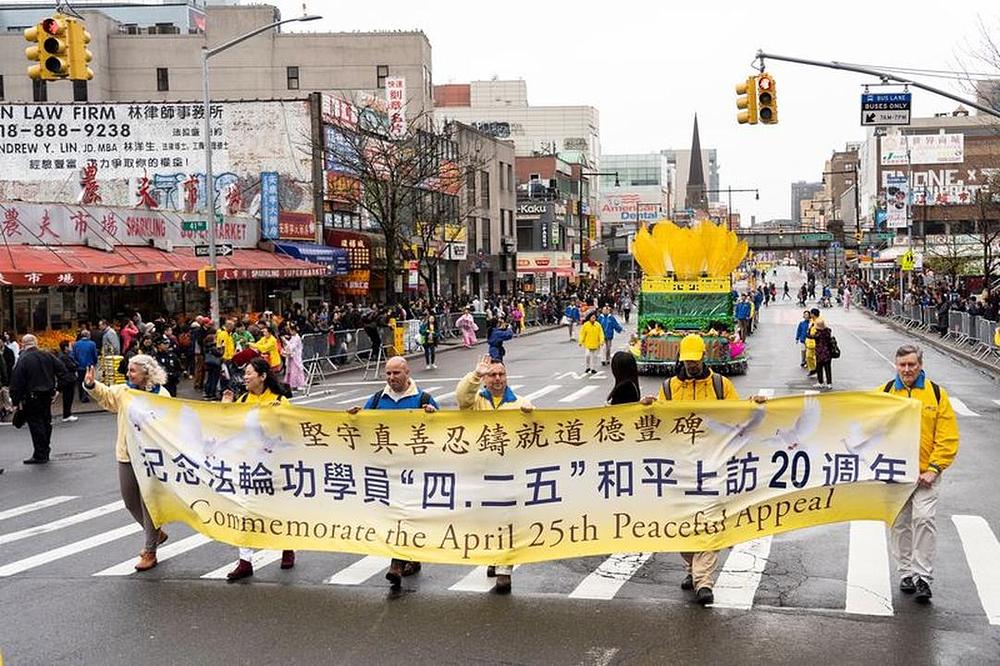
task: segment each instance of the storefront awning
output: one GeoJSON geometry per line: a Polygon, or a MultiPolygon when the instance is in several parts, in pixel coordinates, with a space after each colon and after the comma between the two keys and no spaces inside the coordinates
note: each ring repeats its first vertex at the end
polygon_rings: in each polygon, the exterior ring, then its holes
{"type": "Polygon", "coordinates": [[[561,277],[572,277],[576,275],[576,271],[572,268],[562,267],[520,267],[516,270],[518,275],[525,274],[554,274],[561,277]]]}
{"type": "Polygon", "coordinates": [[[337,276],[346,276],[350,270],[348,250],[344,248],[308,243],[274,242],[275,254],[282,255],[328,267],[329,274],[337,276]]]}
{"type": "MultiPolygon", "coordinates": [[[[117,247],[112,253],[85,246],[0,246],[0,285],[31,286],[76,286],[83,285],[136,286],[180,282],[196,282],[198,270],[208,265],[208,259],[194,256],[192,247],[176,248],[170,253],[151,247],[117,247]]],[[[321,277],[327,274],[327,267],[257,249],[234,249],[232,255],[218,258],[219,280],[321,277]]]]}

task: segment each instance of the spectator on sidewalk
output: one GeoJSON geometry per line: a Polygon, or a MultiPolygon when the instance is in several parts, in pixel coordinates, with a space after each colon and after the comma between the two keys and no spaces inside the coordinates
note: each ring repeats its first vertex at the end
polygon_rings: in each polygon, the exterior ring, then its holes
{"type": "MultiPolygon", "coordinates": [[[[62,398],[62,423],[76,422],[79,418],[72,414],[72,410],[76,389],[77,380],[79,377],[80,389],[82,393],[82,373],[78,373],[78,363],[75,354],[75,347],[80,343],[79,339],[74,345],[71,352],[69,340],[60,340],[59,345],[59,352],[57,356],[66,368],[66,377],[59,383],[58,390],[62,398]]],[[[92,364],[96,364],[96,357],[92,364]]],[[[85,401],[81,397],[81,402],[85,401]]]]}
{"type": "MultiPolygon", "coordinates": [[[[77,381],[73,383],[79,387],[79,398],[81,403],[89,402],[89,398],[83,388],[82,383],[86,368],[97,365],[98,361],[98,351],[97,346],[91,338],[89,330],[83,330],[80,334],[81,337],[72,345],[72,354],[75,360],[73,369],[77,374],[77,381]]],[[[64,420],[66,419],[65,408],[64,409],[64,420]]]]}

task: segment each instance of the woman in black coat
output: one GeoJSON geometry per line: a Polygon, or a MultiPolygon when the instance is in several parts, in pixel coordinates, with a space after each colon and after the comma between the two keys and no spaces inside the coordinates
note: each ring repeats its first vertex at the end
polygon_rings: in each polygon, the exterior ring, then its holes
{"type": "Polygon", "coordinates": [[[619,351],[614,354],[611,361],[611,370],[616,383],[607,398],[607,403],[611,405],[632,403],[640,401],[640,393],[637,363],[633,354],[626,351],[619,351]]]}

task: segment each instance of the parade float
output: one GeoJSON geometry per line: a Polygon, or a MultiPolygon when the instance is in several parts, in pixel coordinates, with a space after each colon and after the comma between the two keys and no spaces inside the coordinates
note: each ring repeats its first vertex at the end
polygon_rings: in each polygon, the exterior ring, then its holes
{"type": "Polygon", "coordinates": [[[644,272],[638,302],[638,333],[631,346],[642,374],[672,374],[677,370],[680,340],[692,332],[700,333],[706,342],[705,363],[714,370],[725,375],[746,374],[748,360],[744,342],[736,336],[732,274],[746,256],[748,247],[735,233],[708,221],[695,222],[691,227],[681,227],[666,219],[654,224],[651,230],[645,226],[637,232],[632,248],[633,256],[644,272]]]}

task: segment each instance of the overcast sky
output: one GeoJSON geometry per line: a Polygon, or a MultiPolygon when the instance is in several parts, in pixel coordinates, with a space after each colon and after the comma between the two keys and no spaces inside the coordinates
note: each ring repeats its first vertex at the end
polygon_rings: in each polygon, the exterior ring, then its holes
{"type": "MultiPolygon", "coordinates": [[[[690,147],[692,118],[698,113],[702,146],[718,148],[722,188],[760,188],[760,201],[734,196],[734,208],[760,219],[789,217],[790,183],[799,180],[818,181],[829,153],[865,136],[859,125],[861,85],[872,80],[860,75],[772,61],[766,68],[777,80],[779,123],[773,126],[739,126],[736,121],[734,85],[752,72],[751,63],[758,48],[781,55],[875,65],[955,70],[979,44],[980,19],[1000,37],[1000,4],[995,0],[915,0],[891,2],[734,2],[715,0],[685,3],[618,0],[611,2],[506,2],[381,0],[367,3],[310,0],[307,10],[325,15],[323,21],[302,25],[316,31],[422,29],[432,43],[435,84],[497,78],[526,79],[530,104],[592,105],[598,109],[603,153],[643,152],[690,147]]],[[[913,100],[915,117],[953,110],[957,103],[916,90],[913,100]]],[[[284,18],[301,13],[302,1],[278,0],[284,18]]],[[[926,78],[921,80],[968,96],[960,82],[926,78]]]]}

